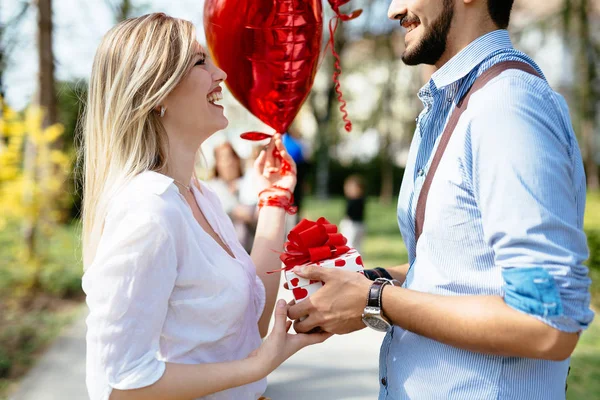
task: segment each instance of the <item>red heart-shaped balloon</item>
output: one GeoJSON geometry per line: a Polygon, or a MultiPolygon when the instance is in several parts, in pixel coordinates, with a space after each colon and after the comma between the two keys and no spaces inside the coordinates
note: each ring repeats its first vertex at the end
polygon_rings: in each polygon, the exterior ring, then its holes
{"type": "MultiPolygon", "coordinates": [[[[204,25],[208,47],[216,64],[228,74],[226,83],[231,92],[239,102],[262,121],[280,133],[286,132],[309,93],[312,86],[317,69],[321,46],[323,21],[321,0],[206,0],[204,11],[204,25]]],[[[252,140],[257,140],[258,136],[253,134],[247,137],[252,140]]]]}
{"type": "Polygon", "coordinates": [[[296,300],[300,300],[303,299],[308,296],[308,291],[305,289],[301,287],[302,288],[297,288],[293,289],[293,294],[296,300]]]}

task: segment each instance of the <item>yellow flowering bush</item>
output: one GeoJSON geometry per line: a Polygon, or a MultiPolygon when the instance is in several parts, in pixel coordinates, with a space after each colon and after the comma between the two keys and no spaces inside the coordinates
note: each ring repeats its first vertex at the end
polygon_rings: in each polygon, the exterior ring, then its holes
{"type": "MultiPolygon", "coordinates": [[[[22,112],[17,112],[5,105],[0,120],[0,230],[6,228],[9,223],[27,226],[34,230],[36,236],[35,243],[48,237],[52,234],[61,214],[68,204],[71,196],[65,188],[72,169],[73,157],[59,150],[54,149],[52,145],[60,138],[64,131],[62,124],[56,124],[43,128],[44,111],[40,107],[32,105],[22,112]]],[[[30,262],[39,257],[36,248],[27,249],[25,241],[21,240],[18,252],[30,262]]]]}

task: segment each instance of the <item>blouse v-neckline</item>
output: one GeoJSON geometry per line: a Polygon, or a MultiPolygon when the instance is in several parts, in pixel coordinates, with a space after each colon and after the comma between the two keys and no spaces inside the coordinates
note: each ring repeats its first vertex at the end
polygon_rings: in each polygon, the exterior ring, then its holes
{"type": "Polygon", "coordinates": [[[196,218],[192,209],[183,195],[182,196],[192,215],[194,222],[207,237],[212,242],[222,251],[223,251],[228,258],[234,261],[239,261],[239,259],[234,251],[232,246],[229,244],[225,238],[218,221],[214,218],[213,218],[211,206],[208,201],[203,192],[203,189],[197,187],[193,184],[190,185],[191,191],[190,191],[199,210],[210,227],[223,244],[223,246],[208,232],[204,228],[196,218]],[[208,212],[205,210],[208,208],[208,212]]]}

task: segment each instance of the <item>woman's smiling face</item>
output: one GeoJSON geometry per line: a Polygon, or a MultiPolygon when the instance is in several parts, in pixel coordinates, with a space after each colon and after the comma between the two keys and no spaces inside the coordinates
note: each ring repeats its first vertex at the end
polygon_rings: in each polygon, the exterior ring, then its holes
{"type": "Polygon", "coordinates": [[[228,121],[223,112],[223,106],[216,104],[222,97],[222,89],[220,85],[227,77],[226,73],[216,66],[201,46],[197,43],[197,50],[188,73],[167,97],[164,102],[166,109],[165,117],[176,121],[176,125],[186,130],[191,130],[208,136],[227,127],[228,121]]]}

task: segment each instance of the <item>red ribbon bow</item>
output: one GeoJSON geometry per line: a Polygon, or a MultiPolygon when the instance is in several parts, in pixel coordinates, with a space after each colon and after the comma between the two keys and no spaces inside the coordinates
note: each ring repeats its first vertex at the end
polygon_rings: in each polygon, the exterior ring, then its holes
{"type": "Polygon", "coordinates": [[[338,233],[336,225],[321,217],[316,222],[305,219],[301,220],[288,234],[288,240],[285,244],[285,252],[280,255],[280,259],[286,266],[283,270],[289,270],[297,266],[309,262],[309,261],[314,263],[344,254],[351,249],[346,245],[347,239],[340,233],[338,233]]]}

